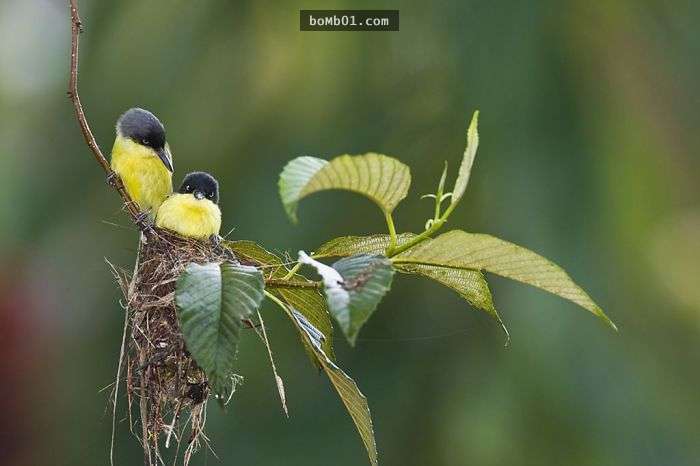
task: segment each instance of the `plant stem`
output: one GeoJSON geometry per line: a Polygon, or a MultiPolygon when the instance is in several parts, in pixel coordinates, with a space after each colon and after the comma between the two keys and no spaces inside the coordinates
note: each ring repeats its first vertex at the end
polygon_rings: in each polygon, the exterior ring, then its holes
{"type": "Polygon", "coordinates": [[[451,202],[447,209],[445,211],[441,218],[443,222],[447,220],[447,219],[459,202],[459,200],[455,202],[451,202]]]}
{"type": "Polygon", "coordinates": [[[439,230],[446,222],[452,212],[459,202],[459,200],[451,202],[445,212],[441,214],[441,202],[444,191],[443,185],[444,181],[444,176],[441,180],[435,200],[435,209],[433,222],[429,228],[409,241],[397,247],[396,246],[387,248],[387,257],[391,258],[409,249],[428,238],[439,230]]]}
{"type": "Polygon", "coordinates": [[[403,244],[392,249],[387,249],[387,257],[391,258],[407,250],[421,242],[427,239],[441,228],[446,221],[444,217],[434,222],[429,229],[416,236],[409,241],[403,244]]]}
{"type": "Polygon", "coordinates": [[[435,195],[435,207],[434,212],[433,223],[439,220],[440,218],[442,199],[444,192],[444,183],[447,170],[447,162],[445,162],[445,166],[437,191],[435,195]]]}
{"type": "Polygon", "coordinates": [[[281,308],[285,311],[285,313],[289,314],[289,311],[287,305],[271,293],[266,290],[264,290],[264,294],[271,300],[281,308]]]}
{"type": "Polygon", "coordinates": [[[387,254],[390,257],[391,252],[397,247],[397,237],[396,230],[391,212],[385,212],[385,218],[387,225],[390,237],[390,241],[389,245],[387,249],[387,254]]]}
{"type": "Polygon", "coordinates": [[[435,233],[446,223],[447,219],[458,202],[451,203],[445,213],[441,215],[441,206],[444,194],[444,185],[447,172],[447,162],[445,162],[445,166],[436,192],[434,196],[435,198],[434,216],[430,221],[430,227],[414,238],[399,246],[397,244],[397,240],[392,218],[390,214],[385,214],[387,219],[391,236],[390,243],[386,250],[386,256],[390,258],[395,256],[407,250],[425,240],[435,233]]]}
{"type": "Polygon", "coordinates": [[[321,282],[313,282],[293,281],[286,279],[266,279],[265,282],[266,287],[275,288],[321,288],[321,282]]]}
{"type": "Polygon", "coordinates": [[[436,198],[434,214],[433,222],[437,221],[440,217],[441,203],[440,199],[442,198],[442,193],[439,193],[439,197],[436,196],[436,198]]]}

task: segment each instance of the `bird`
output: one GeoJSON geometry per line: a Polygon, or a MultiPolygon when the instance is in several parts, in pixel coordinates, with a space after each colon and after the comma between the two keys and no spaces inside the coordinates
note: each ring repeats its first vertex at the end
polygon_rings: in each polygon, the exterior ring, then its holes
{"type": "Polygon", "coordinates": [[[220,231],[221,223],[221,212],[218,205],[219,197],[219,188],[217,180],[207,172],[193,172],[186,175],[177,192],[172,194],[161,204],[156,216],[156,226],[172,231],[182,236],[199,240],[210,239],[217,239],[220,231]]]}
{"type": "Polygon", "coordinates": [[[129,196],[138,206],[142,214],[142,220],[148,219],[153,220],[161,204],[172,192],[172,179],[173,167],[172,156],[166,138],[164,126],[154,114],[141,108],[130,108],[117,119],[115,140],[111,155],[111,167],[114,173],[119,176],[129,196]]]}

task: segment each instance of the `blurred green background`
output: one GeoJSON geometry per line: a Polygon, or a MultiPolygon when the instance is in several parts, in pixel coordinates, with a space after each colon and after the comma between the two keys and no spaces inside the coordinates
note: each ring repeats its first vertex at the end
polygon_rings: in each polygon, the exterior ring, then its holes
{"type": "MultiPolygon", "coordinates": [[[[276,193],[277,175],[287,160],[300,155],[331,156],[375,151],[398,157],[413,168],[413,190],[395,214],[401,231],[420,231],[433,206],[418,195],[433,191],[445,160],[458,167],[472,110],[479,108],[481,144],[468,192],[450,225],[496,235],[531,248],[564,266],[621,327],[619,336],[573,304],[526,286],[491,277],[495,300],[514,338],[506,350],[498,325],[437,284],[400,276],[352,351],[337,337],[338,359],[370,400],[382,465],[696,465],[700,457],[700,150],[698,99],[700,2],[659,0],[499,2],[481,1],[397,2],[380,6],[400,9],[401,32],[299,32],[299,8],[378,8],[375,2],[349,2],[107,1],[80,1],[86,32],[82,35],[81,96],[98,142],[109,153],[116,117],[132,105],[152,109],[166,125],[178,178],[194,169],[209,170],[221,180],[224,230],[234,229],[230,238],[253,239],[276,251],[311,249],[334,236],[383,232],[383,218],[371,203],[352,195],[332,193],[312,197],[300,206],[300,227],[288,223],[276,193]]],[[[66,3],[58,0],[4,0],[0,5],[0,407],[0,462],[4,465],[91,465],[107,463],[110,429],[108,398],[116,367],[123,318],[118,291],[103,258],[130,269],[138,238],[83,142],[65,93],[68,74],[69,22],[66,3]]],[[[264,310],[279,370],[286,383],[291,418],[283,418],[264,349],[253,333],[246,334],[239,354],[240,372],[247,379],[226,413],[210,405],[208,430],[216,455],[202,450],[193,465],[361,465],[367,462],[361,442],[330,385],[309,364],[290,325],[273,306],[264,310]]],[[[140,446],[122,421],[117,433],[116,464],[140,464],[140,446]]]]}

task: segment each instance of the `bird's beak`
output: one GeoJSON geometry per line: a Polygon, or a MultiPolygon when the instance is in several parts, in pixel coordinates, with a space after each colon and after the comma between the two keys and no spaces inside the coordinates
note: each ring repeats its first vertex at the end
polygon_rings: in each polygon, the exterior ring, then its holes
{"type": "Polygon", "coordinates": [[[174,170],[172,160],[172,156],[170,152],[169,148],[167,145],[162,148],[155,150],[159,158],[163,163],[168,170],[172,173],[174,170]]]}
{"type": "Polygon", "coordinates": [[[205,198],[205,194],[201,191],[197,191],[199,190],[195,191],[194,191],[193,195],[197,200],[201,200],[205,198]]]}

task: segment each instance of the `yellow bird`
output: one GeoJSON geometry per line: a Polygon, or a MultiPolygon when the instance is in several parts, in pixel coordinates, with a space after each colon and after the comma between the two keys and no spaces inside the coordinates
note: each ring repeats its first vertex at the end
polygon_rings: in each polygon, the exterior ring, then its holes
{"type": "Polygon", "coordinates": [[[172,193],[172,180],[173,164],[169,146],[166,141],[165,129],[161,122],[151,112],[138,108],[132,108],[123,114],[117,121],[115,142],[112,150],[111,163],[112,170],[121,178],[127,192],[143,213],[153,219],[162,202],[172,193]]]}
{"type": "Polygon", "coordinates": [[[156,221],[156,226],[173,231],[183,236],[203,240],[213,236],[218,237],[221,225],[221,212],[218,205],[219,195],[218,183],[214,177],[204,172],[194,172],[186,175],[177,193],[173,194],[164,201],[157,212],[156,221]]]}

